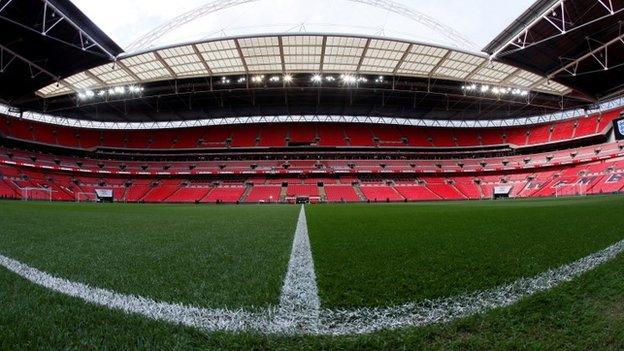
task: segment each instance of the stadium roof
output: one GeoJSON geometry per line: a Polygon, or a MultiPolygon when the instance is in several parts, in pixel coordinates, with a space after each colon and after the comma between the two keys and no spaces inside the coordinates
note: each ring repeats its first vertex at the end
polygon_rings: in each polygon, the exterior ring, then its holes
{"type": "Polygon", "coordinates": [[[596,100],[601,100],[620,94],[624,86],[622,78],[624,74],[624,0],[539,0],[487,46],[484,50],[503,62],[531,71],[568,86],[596,100]]]}
{"type": "Polygon", "coordinates": [[[0,70],[1,74],[0,99],[11,103],[41,87],[55,82],[76,72],[113,60],[122,50],[68,0],[22,0],[18,1],[0,1],[0,70]]]}
{"type": "MultiPolygon", "coordinates": [[[[542,67],[560,49],[558,39],[571,32],[581,33],[595,23],[607,24],[619,17],[621,0],[611,2],[598,0],[591,2],[611,11],[601,12],[599,7],[589,7],[588,11],[598,18],[581,25],[565,24],[564,32],[546,38],[556,43],[552,52],[532,53],[526,50],[543,46],[538,34],[544,20],[554,27],[557,1],[539,1],[489,46],[490,55],[440,45],[368,35],[316,33],[280,33],[207,39],[126,54],[67,0],[26,0],[33,8],[24,9],[24,2],[0,2],[0,29],[7,28],[14,37],[2,37],[0,42],[23,66],[4,64],[0,99],[23,111],[34,111],[93,122],[146,123],[257,116],[368,116],[444,120],[488,120],[531,117],[585,107],[597,97],[613,95],[611,85],[619,84],[618,76],[607,76],[609,94],[592,94],[591,89],[600,89],[592,78],[603,73],[591,71],[567,80],[542,67]],[[14,41],[15,37],[28,39],[14,41]]],[[[604,52],[609,56],[609,72],[620,72],[622,59],[613,56],[609,41],[604,52]]],[[[565,6],[587,5],[588,0],[566,0],[565,6]]],[[[590,56],[599,61],[600,51],[593,50],[590,56]]],[[[567,17],[570,11],[563,7],[560,17],[567,17]]],[[[556,73],[572,71],[567,64],[556,73]]]]}
{"type": "Polygon", "coordinates": [[[440,79],[523,89],[564,96],[572,91],[565,86],[552,82],[541,76],[509,65],[490,60],[486,55],[452,48],[384,38],[343,35],[306,34],[280,34],[229,38],[177,45],[130,55],[121,55],[115,64],[108,63],[79,73],[61,80],[59,85],[51,84],[36,92],[42,97],[50,97],[117,86],[198,77],[229,75],[305,73],[367,74],[440,79]]]}

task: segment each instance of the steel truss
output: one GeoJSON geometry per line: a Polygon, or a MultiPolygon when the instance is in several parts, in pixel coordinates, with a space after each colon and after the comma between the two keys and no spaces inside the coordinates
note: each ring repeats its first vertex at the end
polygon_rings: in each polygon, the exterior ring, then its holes
{"type": "MultiPolygon", "coordinates": [[[[147,49],[157,40],[176,28],[196,20],[212,13],[245,4],[260,1],[258,0],[218,0],[210,2],[177,16],[157,27],[148,33],[140,37],[128,46],[128,52],[139,51],[147,49]]],[[[427,27],[443,35],[461,48],[468,49],[477,49],[477,45],[466,37],[461,33],[451,27],[440,22],[434,18],[400,3],[395,2],[391,0],[345,0],[348,1],[358,3],[370,6],[394,13],[410,19],[427,27]]]]}
{"type": "Polygon", "coordinates": [[[116,56],[93,38],[51,2],[47,0],[43,0],[42,17],[36,24],[24,23],[9,17],[6,13],[6,9],[17,0],[0,0],[0,18],[24,28],[68,45],[90,53],[106,57],[111,60],[115,60],[116,56]],[[75,30],[75,35],[64,36],[62,37],[54,32],[54,28],[62,23],[65,23],[75,30]]]}
{"type": "Polygon", "coordinates": [[[591,72],[587,71],[580,71],[579,66],[583,61],[594,59],[605,71],[624,64],[624,62],[616,62],[614,63],[609,61],[609,48],[614,45],[624,44],[624,24],[619,22],[618,36],[604,44],[590,37],[586,38],[589,51],[583,55],[577,58],[562,58],[562,67],[549,74],[548,77],[551,78],[564,74],[574,76],[585,74],[594,73],[595,71],[591,72]]]}
{"type": "Polygon", "coordinates": [[[2,73],[17,59],[23,62],[28,65],[30,73],[30,77],[34,78],[41,74],[47,75],[51,78],[56,81],[60,81],[60,76],[56,75],[40,66],[28,59],[18,54],[1,44],[0,45],[0,73],[2,73]]]}
{"type": "Polygon", "coordinates": [[[309,123],[313,122],[324,123],[357,123],[380,124],[408,126],[462,128],[475,128],[508,127],[541,124],[576,118],[586,117],[589,113],[601,113],[618,108],[624,107],[624,97],[602,103],[593,111],[589,112],[583,109],[571,110],[531,117],[490,120],[448,120],[418,119],[366,116],[316,115],[255,116],[189,120],[183,121],[151,122],[108,122],[81,120],[66,117],[56,116],[30,111],[20,113],[12,112],[10,106],[0,104],[0,113],[15,118],[22,118],[35,121],[73,127],[96,129],[136,130],[184,128],[225,125],[233,125],[263,123],[309,123]]]}
{"type": "Polygon", "coordinates": [[[548,8],[520,30],[508,41],[500,46],[492,53],[491,58],[495,58],[507,55],[533,46],[550,40],[570,32],[578,30],[592,23],[614,15],[624,11],[624,8],[615,10],[612,0],[595,0],[598,5],[604,9],[604,14],[595,18],[589,19],[585,21],[576,21],[569,18],[566,4],[572,3],[572,0],[558,0],[553,3],[553,5],[548,8]],[[532,33],[532,29],[537,25],[544,22],[549,23],[556,31],[555,35],[545,38],[535,39],[532,33]]]}

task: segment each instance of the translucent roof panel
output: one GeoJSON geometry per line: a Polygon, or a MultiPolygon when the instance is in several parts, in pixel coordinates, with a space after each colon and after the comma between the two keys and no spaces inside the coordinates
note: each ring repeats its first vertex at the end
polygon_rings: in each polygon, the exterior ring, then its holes
{"type": "Polygon", "coordinates": [[[163,63],[162,64],[154,53],[147,53],[123,59],[122,62],[133,74],[146,81],[157,80],[160,78],[173,78],[172,76],[163,63]]]}
{"type": "Polygon", "coordinates": [[[431,73],[448,53],[448,49],[441,48],[423,45],[412,45],[412,46],[399,67],[398,66],[397,74],[402,74],[420,76],[429,76],[431,73]]]}
{"type": "Polygon", "coordinates": [[[47,86],[41,89],[37,92],[37,94],[44,97],[49,96],[58,96],[72,93],[74,91],[65,85],[60,83],[55,83],[47,86]]]}
{"type": "Polygon", "coordinates": [[[259,37],[257,38],[245,38],[238,40],[239,45],[247,67],[250,72],[256,72],[260,73],[269,72],[282,72],[282,61],[281,57],[278,37],[259,37]]]}
{"type": "Polygon", "coordinates": [[[526,71],[520,71],[515,74],[509,79],[507,80],[509,84],[527,88],[531,86],[539,81],[543,78],[536,74],[526,71]]]}
{"type": "Polygon", "coordinates": [[[282,37],[282,42],[285,66],[285,70],[289,72],[299,71],[310,72],[320,72],[322,51],[323,37],[321,36],[304,36],[298,35],[296,36],[286,36],[282,37]]]}
{"type": "Polygon", "coordinates": [[[120,58],[120,64],[106,64],[64,79],[64,88],[50,85],[39,90],[38,94],[43,97],[67,94],[81,90],[128,84],[193,77],[247,74],[271,74],[285,72],[295,73],[372,74],[414,77],[427,77],[463,82],[472,82],[534,90],[557,95],[570,93],[569,88],[553,82],[547,83],[545,78],[512,66],[489,60],[484,54],[467,52],[435,45],[380,38],[342,35],[296,34],[283,34],[222,39],[168,47],[120,58]]]}
{"type": "Polygon", "coordinates": [[[364,55],[360,69],[360,72],[381,73],[392,73],[396,68],[400,60],[404,55],[406,51],[409,47],[408,43],[384,40],[372,39],[364,55]]]}
{"type": "Polygon", "coordinates": [[[246,71],[234,40],[223,40],[219,41],[202,43],[196,45],[202,56],[213,73],[217,74],[222,73],[245,73],[246,71]]]}
{"type": "Polygon", "coordinates": [[[334,72],[339,73],[347,71],[348,72],[357,70],[359,64],[367,42],[367,40],[363,38],[337,37],[327,37],[324,54],[323,65],[323,72],[334,72]]]}
{"type": "Polygon", "coordinates": [[[101,86],[99,82],[86,73],[82,72],[69,77],[65,81],[75,88],[85,90],[95,88],[101,86]]]}
{"type": "Polygon", "coordinates": [[[487,62],[481,65],[480,68],[473,72],[468,78],[468,80],[473,81],[485,83],[499,83],[504,80],[517,70],[515,67],[500,63],[494,62],[487,62]]]}
{"type": "Polygon", "coordinates": [[[548,81],[548,80],[543,83],[535,88],[535,90],[546,92],[552,91],[554,90],[559,92],[563,94],[569,93],[570,89],[567,87],[563,85],[556,82],[548,81]]]}
{"type": "Polygon", "coordinates": [[[203,58],[195,50],[192,45],[185,46],[161,50],[158,53],[169,67],[178,77],[203,76],[210,74],[210,73],[206,68],[203,62],[203,58]]]}
{"type": "Polygon", "coordinates": [[[99,79],[103,81],[110,86],[121,85],[126,84],[137,83],[137,80],[125,71],[120,65],[111,64],[107,64],[91,69],[90,72],[99,79]]]}
{"type": "Polygon", "coordinates": [[[452,51],[433,73],[435,75],[463,80],[467,78],[472,73],[482,64],[488,59],[481,57],[461,52],[452,51]]]}

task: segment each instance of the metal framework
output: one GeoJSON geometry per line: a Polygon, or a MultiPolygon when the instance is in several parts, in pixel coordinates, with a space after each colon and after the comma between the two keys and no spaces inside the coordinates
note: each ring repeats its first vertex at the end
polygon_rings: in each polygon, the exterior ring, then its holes
{"type": "MultiPolygon", "coordinates": [[[[180,15],[164,23],[131,43],[128,48],[129,52],[144,50],[151,47],[154,42],[171,31],[185,24],[189,23],[205,16],[219,11],[245,4],[260,1],[258,0],[216,0],[205,4],[180,15]]],[[[346,0],[348,1],[367,5],[403,16],[423,25],[441,34],[449,39],[459,47],[463,48],[477,50],[477,45],[453,28],[440,22],[434,18],[400,3],[389,0],[346,0]]]]}
{"type": "Polygon", "coordinates": [[[579,66],[583,61],[593,59],[601,66],[602,70],[608,70],[614,67],[624,65],[624,63],[620,62],[613,63],[609,61],[609,48],[614,45],[624,44],[624,23],[619,23],[618,36],[605,43],[598,42],[590,37],[586,38],[589,51],[583,55],[577,58],[562,58],[562,67],[553,72],[548,75],[549,78],[553,78],[559,75],[564,74],[574,76],[588,74],[593,72],[579,70],[579,66]]]}
{"type": "Polygon", "coordinates": [[[572,2],[569,0],[557,0],[549,7],[516,33],[505,43],[501,45],[492,53],[491,58],[495,58],[507,55],[550,40],[570,32],[578,30],[590,24],[621,12],[624,11],[624,9],[615,10],[612,0],[595,0],[598,5],[605,10],[603,15],[584,21],[571,21],[568,17],[568,11],[566,5],[572,2]],[[554,28],[556,34],[545,38],[537,38],[532,35],[532,31],[537,24],[548,23],[554,28]]]}
{"type": "MultiPolygon", "coordinates": [[[[238,117],[176,121],[158,122],[108,122],[81,120],[29,111],[18,113],[11,111],[9,106],[0,104],[0,113],[15,118],[22,118],[39,122],[82,128],[99,129],[138,130],[185,128],[208,126],[249,124],[260,123],[308,123],[312,122],[323,123],[356,123],[379,124],[410,126],[460,128],[485,128],[508,127],[541,124],[588,116],[588,111],[581,109],[564,111],[555,113],[531,117],[490,120],[444,120],[399,118],[366,116],[316,115],[262,116],[238,117]]],[[[620,98],[600,104],[592,113],[601,113],[618,108],[624,107],[624,98],[620,98]]]]}
{"type": "Polygon", "coordinates": [[[107,64],[73,75],[62,80],[63,85],[51,84],[39,90],[38,95],[45,98],[69,94],[73,92],[102,89],[116,86],[161,81],[212,76],[289,74],[294,73],[350,75],[370,74],[448,80],[464,83],[477,83],[538,91],[555,95],[567,95],[571,90],[566,86],[548,81],[545,77],[505,64],[489,60],[486,54],[474,53],[446,47],[386,38],[345,35],[301,33],[251,36],[215,39],[208,41],[177,45],[119,57],[115,64],[107,64]]]}
{"type": "Polygon", "coordinates": [[[17,59],[23,62],[28,65],[30,73],[30,77],[34,78],[40,74],[44,74],[56,81],[60,81],[60,77],[42,67],[28,59],[18,54],[1,44],[0,45],[0,73],[2,73],[17,59]]]}
{"type": "Polygon", "coordinates": [[[116,55],[107,49],[87,33],[68,16],[51,2],[47,0],[41,0],[43,3],[43,9],[41,13],[41,19],[35,24],[28,24],[22,23],[3,14],[3,12],[16,0],[9,0],[3,4],[0,1],[0,18],[7,21],[29,30],[54,39],[67,45],[95,54],[104,56],[111,60],[115,59],[116,55]],[[62,37],[54,33],[53,29],[61,23],[65,23],[75,30],[75,35],[67,36],[62,37]]]}

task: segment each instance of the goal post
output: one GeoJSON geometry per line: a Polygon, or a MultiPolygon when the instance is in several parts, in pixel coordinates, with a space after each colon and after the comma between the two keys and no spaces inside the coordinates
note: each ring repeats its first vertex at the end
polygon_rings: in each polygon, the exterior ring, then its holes
{"type": "Polygon", "coordinates": [[[586,190],[587,184],[580,182],[577,183],[568,184],[566,183],[562,183],[555,186],[555,197],[561,197],[582,196],[586,196],[586,190]]]}
{"type": "Polygon", "coordinates": [[[22,194],[22,201],[39,200],[43,200],[52,201],[52,189],[41,187],[25,187],[21,188],[22,194]]]}
{"type": "Polygon", "coordinates": [[[95,193],[91,192],[76,192],[75,195],[75,202],[79,203],[82,202],[97,202],[97,197],[95,193]]]}

